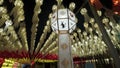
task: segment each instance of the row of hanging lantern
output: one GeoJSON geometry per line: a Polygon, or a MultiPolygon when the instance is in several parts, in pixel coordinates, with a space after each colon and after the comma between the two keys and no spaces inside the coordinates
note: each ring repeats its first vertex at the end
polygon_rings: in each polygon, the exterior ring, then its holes
{"type": "Polygon", "coordinates": [[[23,51],[27,52],[28,50],[28,45],[27,38],[26,33],[27,35],[26,31],[26,27],[24,23],[23,23],[19,25],[21,26],[20,27],[18,33],[18,34],[21,40],[22,45],[23,47],[22,46],[22,51],[23,51]]]}
{"type": "MultiPolygon", "coordinates": [[[[41,48],[43,44],[45,41],[47,34],[50,33],[51,29],[50,28],[50,22],[51,21],[47,20],[46,25],[44,27],[43,32],[40,38],[39,37],[39,41],[35,50],[35,53],[39,53],[42,48],[41,48]]],[[[49,15],[50,18],[51,14],[51,12],[49,15]]]]}
{"type": "Polygon", "coordinates": [[[55,37],[56,39],[56,35],[53,31],[51,34],[44,44],[41,50],[39,51],[41,52],[45,52],[45,50],[47,50],[50,45],[50,44],[55,43],[53,41],[55,40],[56,42],[55,37]]]}
{"type": "MultiPolygon", "coordinates": [[[[13,43],[13,46],[15,46],[15,50],[20,50],[21,50],[22,46],[22,45],[19,39],[18,38],[18,37],[13,26],[9,26],[7,30],[7,36],[9,36],[9,40],[13,43]],[[17,49],[17,48],[18,48],[19,49],[17,49]]],[[[10,48],[9,44],[8,45],[10,48]]]]}
{"type": "Polygon", "coordinates": [[[49,51],[50,54],[54,54],[58,55],[57,51],[58,53],[58,47],[54,47],[53,49],[49,51]]]}
{"type": "Polygon", "coordinates": [[[57,40],[55,40],[45,49],[45,53],[49,52],[51,50],[55,47],[56,47],[58,42],[58,38],[55,39],[57,40]]]}
{"type": "Polygon", "coordinates": [[[1,16],[0,23],[1,21],[0,26],[1,27],[5,22],[5,21],[9,19],[9,17],[7,13],[8,12],[6,8],[3,6],[2,6],[4,1],[2,0],[0,2],[0,18],[1,16]]]}
{"type": "Polygon", "coordinates": [[[37,35],[36,31],[37,33],[37,29],[39,21],[39,17],[38,16],[41,12],[41,7],[43,3],[43,0],[35,0],[36,5],[35,5],[34,9],[34,13],[32,19],[32,23],[31,32],[31,36],[30,49],[30,53],[33,54],[34,49],[35,45],[36,33],[37,35]]]}
{"type": "MultiPolygon", "coordinates": [[[[26,28],[24,20],[24,14],[23,5],[24,5],[22,1],[23,0],[16,0],[14,1],[10,1],[12,5],[13,3],[14,5],[14,7],[10,10],[6,10],[8,9],[4,7],[3,8],[4,4],[0,6],[0,11],[1,9],[0,14],[0,16],[4,18],[1,18],[0,21],[1,23],[0,28],[0,38],[1,42],[0,43],[0,47],[1,51],[8,51],[12,53],[13,52],[18,52],[20,53],[16,53],[20,55],[21,52],[26,52],[27,54],[28,50],[28,45],[26,33],[26,28]],[[12,17],[14,18],[9,18],[12,17]],[[19,30],[16,30],[17,29],[19,30]]],[[[17,55],[12,56],[14,57],[16,56],[17,58],[17,55]]],[[[8,57],[7,55],[6,57],[8,57]]]]}
{"type": "MultiPolygon", "coordinates": [[[[35,53],[39,53],[42,48],[42,45],[44,48],[43,44],[44,46],[44,41],[46,43],[45,40],[47,37],[47,34],[50,33],[50,29],[51,31],[50,27],[50,23],[49,19],[46,23],[46,25],[44,27],[43,32],[40,38],[39,37],[39,41],[35,50],[35,53]]],[[[47,43],[48,42],[53,38],[49,38],[49,41],[47,38],[47,43]]],[[[52,34],[54,33],[51,33],[50,36],[53,37],[52,34]]],[[[49,44],[47,44],[47,45],[51,45],[49,44]]]]}
{"type": "Polygon", "coordinates": [[[23,50],[27,52],[28,50],[28,45],[26,33],[26,29],[25,26],[26,28],[25,24],[24,19],[25,21],[24,10],[23,11],[24,7],[23,9],[24,3],[21,1],[23,0],[17,0],[13,1],[10,1],[14,3],[14,7],[12,9],[10,13],[10,16],[13,16],[13,23],[14,29],[19,27],[20,25],[19,31],[18,29],[18,33],[15,34],[18,34],[20,39],[17,39],[21,41],[21,44],[20,42],[18,43],[22,45],[22,49],[19,50],[23,51],[23,50]]]}
{"type": "Polygon", "coordinates": [[[12,25],[16,28],[19,27],[20,23],[23,23],[21,22],[25,20],[23,6],[24,6],[24,2],[23,4],[22,0],[16,0],[12,3],[14,3],[14,8],[13,6],[11,13],[10,11],[10,16],[13,16],[14,19],[13,20],[14,24],[12,25]]]}
{"type": "Polygon", "coordinates": [[[102,20],[105,25],[105,28],[111,40],[115,46],[116,47],[118,48],[116,49],[120,49],[120,42],[119,44],[120,40],[120,36],[119,38],[120,33],[119,28],[120,30],[120,25],[119,21],[117,21],[113,18],[112,14],[113,14],[112,12],[109,16],[107,13],[109,12],[106,12],[106,17],[102,19],[104,20],[102,20]],[[107,15],[108,15],[108,16],[107,17],[107,15]]]}
{"type": "Polygon", "coordinates": [[[108,21],[110,20],[108,18],[104,18],[103,21],[104,24],[106,24],[106,28],[105,28],[111,40],[115,46],[115,47],[120,49],[120,43],[119,45],[120,40],[119,37],[120,33],[119,28],[120,30],[120,26],[119,23],[116,23],[112,21],[108,21]]]}
{"type": "Polygon", "coordinates": [[[96,58],[98,59],[93,58],[91,59],[89,59],[78,61],[77,64],[83,64],[88,63],[92,63],[96,64],[96,68],[98,64],[99,66],[101,63],[104,67],[105,64],[111,64],[113,60],[112,58],[98,58],[100,59],[96,58]]]}
{"type": "MultiPolygon", "coordinates": [[[[87,32],[83,32],[82,41],[79,42],[74,44],[72,47],[73,47],[73,52],[81,56],[95,55],[100,54],[106,53],[107,49],[107,47],[105,43],[103,41],[101,37],[102,35],[99,29],[97,24],[95,22],[93,18],[89,19],[91,18],[87,15],[86,10],[84,7],[82,10],[81,8],[81,11],[85,10],[83,11],[85,12],[80,14],[84,15],[85,20],[84,24],[85,30],[87,32]],[[76,45],[80,45],[82,46],[83,44],[83,47],[80,47],[76,45]],[[89,22],[92,26],[92,27],[89,26],[89,22]],[[94,31],[96,32],[93,33],[93,31],[94,31]],[[92,34],[91,32],[92,31],[92,34]],[[86,40],[87,39],[89,40],[86,40]],[[85,42],[82,42],[83,41],[85,42]],[[78,52],[80,53],[77,53],[78,52]]],[[[109,19],[105,17],[103,17],[102,22],[103,24],[104,22],[104,26],[108,34],[111,39],[111,40],[115,46],[116,48],[120,50],[120,46],[119,41],[120,41],[119,36],[120,33],[119,32],[120,26],[118,22],[117,24],[113,17],[111,20],[111,18],[109,19]]],[[[100,17],[102,12],[100,10],[99,12],[98,10],[98,14],[100,17]]],[[[76,34],[74,35],[76,39],[74,40],[77,41],[78,41],[76,37],[76,34]]],[[[80,30],[79,31],[80,33],[80,30]]]]}
{"type": "MultiPolygon", "coordinates": [[[[41,49],[40,52],[49,53],[54,54],[55,53],[56,55],[57,51],[53,53],[53,51],[55,51],[57,46],[58,38],[57,40],[57,36],[53,31],[52,33],[49,37],[48,39],[50,40],[47,40],[41,49]],[[49,41],[51,43],[49,44],[48,44],[49,41]],[[45,45],[45,46],[44,47],[44,45],[45,45]],[[50,51],[50,49],[51,49],[51,50],[50,51]],[[48,41],[48,42],[47,42],[47,41],[48,41]]],[[[58,6],[57,5],[53,5],[52,7],[52,11],[55,12],[57,10],[58,6]]],[[[49,15],[49,20],[51,17],[51,12],[49,15]]],[[[59,1],[61,2],[62,0],[57,0],[57,4],[59,1]]],[[[60,4],[60,3],[59,2],[59,4],[60,4]]],[[[50,24],[49,25],[50,27],[50,24]]]]}
{"type": "Polygon", "coordinates": [[[107,48],[104,42],[102,40],[101,41],[99,37],[95,35],[92,39],[89,35],[89,37],[85,37],[88,39],[86,41],[84,37],[83,40],[76,43],[72,46],[73,51],[73,55],[76,56],[82,57],[89,56],[93,56],[101,54],[106,53],[106,49],[107,51],[106,47],[107,48]]]}
{"type": "MultiPolygon", "coordinates": [[[[38,44],[37,44],[37,47],[36,47],[35,53],[39,53],[40,50],[40,53],[43,53],[46,49],[47,48],[47,50],[49,50],[49,48],[50,48],[55,45],[53,45],[53,42],[56,42],[54,41],[56,37],[56,34],[53,32],[49,35],[49,38],[45,41],[47,33],[49,33],[52,30],[50,29],[50,20],[47,21],[46,23],[46,26],[44,28],[43,32],[39,40],[38,44]],[[49,47],[48,49],[47,47],[49,47]],[[45,42],[45,43],[44,42],[45,42]],[[43,43],[44,43],[44,44],[43,43]],[[43,46],[42,46],[43,45],[43,46]]],[[[57,10],[57,6],[56,5],[53,5],[52,10],[53,12],[56,10],[57,10]]],[[[51,13],[49,14],[49,19],[51,18],[51,13]]],[[[47,53],[47,51],[46,52],[47,53]]]]}
{"type": "Polygon", "coordinates": [[[2,6],[0,7],[1,11],[0,13],[2,18],[1,18],[0,22],[1,20],[1,24],[0,28],[1,26],[2,28],[1,29],[1,40],[5,41],[1,43],[6,43],[6,45],[2,44],[0,45],[4,47],[2,49],[6,48],[4,49],[6,50],[10,48],[12,49],[10,50],[16,50],[21,49],[22,46],[19,40],[18,41],[18,37],[15,31],[13,26],[12,25],[13,23],[10,19],[9,15],[7,11],[7,9],[2,6]],[[6,25],[4,26],[6,27],[2,27],[4,24],[6,25]],[[3,10],[4,10],[4,11],[3,12],[3,10]],[[3,37],[3,35],[4,35],[4,36],[3,37]],[[3,38],[5,39],[2,39],[3,38]],[[11,39],[11,40],[10,41],[10,39],[11,39]],[[17,48],[16,49],[16,47],[17,47],[17,48]]]}
{"type": "Polygon", "coordinates": [[[0,9],[0,13],[1,11],[0,16],[1,16],[0,23],[1,21],[0,26],[2,26],[5,22],[8,18],[9,18],[7,14],[7,9],[5,7],[1,6],[0,9]]]}
{"type": "Polygon", "coordinates": [[[58,48],[57,44],[58,40],[56,37],[56,35],[53,31],[52,33],[49,38],[48,38],[43,46],[40,50],[40,53],[44,54],[44,55],[49,53],[52,54],[57,54],[57,50],[58,48]]]}

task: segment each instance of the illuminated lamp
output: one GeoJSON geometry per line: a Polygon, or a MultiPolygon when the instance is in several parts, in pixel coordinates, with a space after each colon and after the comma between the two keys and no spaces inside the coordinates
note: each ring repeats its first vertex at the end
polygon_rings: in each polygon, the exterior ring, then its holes
{"type": "MultiPolygon", "coordinates": [[[[113,10],[111,11],[115,13],[113,14],[119,14],[120,16],[120,10],[119,12],[120,6],[120,0],[112,0],[112,4],[110,5],[112,5],[112,9],[109,10],[113,10]]],[[[103,4],[99,1],[101,0],[90,0],[90,2],[95,8],[99,10],[99,9],[103,8],[107,8],[108,7],[103,7],[103,4]]]]}
{"type": "Polygon", "coordinates": [[[115,14],[119,14],[120,16],[120,0],[112,0],[113,4],[113,9],[111,10],[113,10],[115,14]]]}
{"type": "Polygon", "coordinates": [[[95,8],[99,10],[99,8],[100,10],[103,6],[99,0],[90,0],[90,2],[95,8]]]}

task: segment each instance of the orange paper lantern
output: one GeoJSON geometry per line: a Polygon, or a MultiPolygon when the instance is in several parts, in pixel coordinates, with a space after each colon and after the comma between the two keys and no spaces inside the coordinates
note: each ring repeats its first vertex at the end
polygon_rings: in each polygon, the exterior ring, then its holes
{"type": "Polygon", "coordinates": [[[120,14],[120,0],[113,0],[113,9],[111,10],[113,10],[115,14],[120,14]]]}
{"type": "Polygon", "coordinates": [[[100,10],[103,6],[99,0],[90,0],[90,2],[95,8],[99,10],[99,8],[100,10]]]}
{"type": "MultiPolygon", "coordinates": [[[[111,3],[112,9],[109,10],[111,10],[116,14],[120,14],[120,0],[112,0],[112,5],[111,3]]],[[[96,9],[100,9],[103,8],[103,5],[100,1],[101,0],[90,0],[90,2],[96,9]]],[[[105,5],[104,7],[107,8],[105,5]]],[[[108,2],[109,4],[109,1],[108,2]]],[[[107,3],[106,2],[106,4],[107,4],[107,3]]]]}

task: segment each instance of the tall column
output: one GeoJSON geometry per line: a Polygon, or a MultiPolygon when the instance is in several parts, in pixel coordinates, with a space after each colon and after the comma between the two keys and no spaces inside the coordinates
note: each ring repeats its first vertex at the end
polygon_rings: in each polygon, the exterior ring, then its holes
{"type": "Polygon", "coordinates": [[[65,33],[57,35],[59,36],[59,68],[73,68],[73,62],[71,54],[71,44],[69,36],[69,34],[65,33]]]}

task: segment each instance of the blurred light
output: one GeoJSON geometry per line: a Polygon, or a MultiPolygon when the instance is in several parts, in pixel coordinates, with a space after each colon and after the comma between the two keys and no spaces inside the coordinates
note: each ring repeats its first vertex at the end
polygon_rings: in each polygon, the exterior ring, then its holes
{"type": "Polygon", "coordinates": [[[75,3],[73,2],[71,2],[69,6],[69,8],[73,11],[75,8],[75,3]]]}
{"type": "Polygon", "coordinates": [[[115,14],[119,14],[119,12],[114,12],[115,14]]]}
{"type": "Polygon", "coordinates": [[[80,12],[82,15],[86,14],[87,13],[87,9],[86,8],[82,8],[80,12]]]}
{"type": "Polygon", "coordinates": [[[114,6],[119,4],[119,0],[113,0],[113,2],[114,6]]]}
{"type": "Polygon", "coordinates": [[[4,1],[5,0],[0,0],[0,5],[2,5],[4,1]]]}

